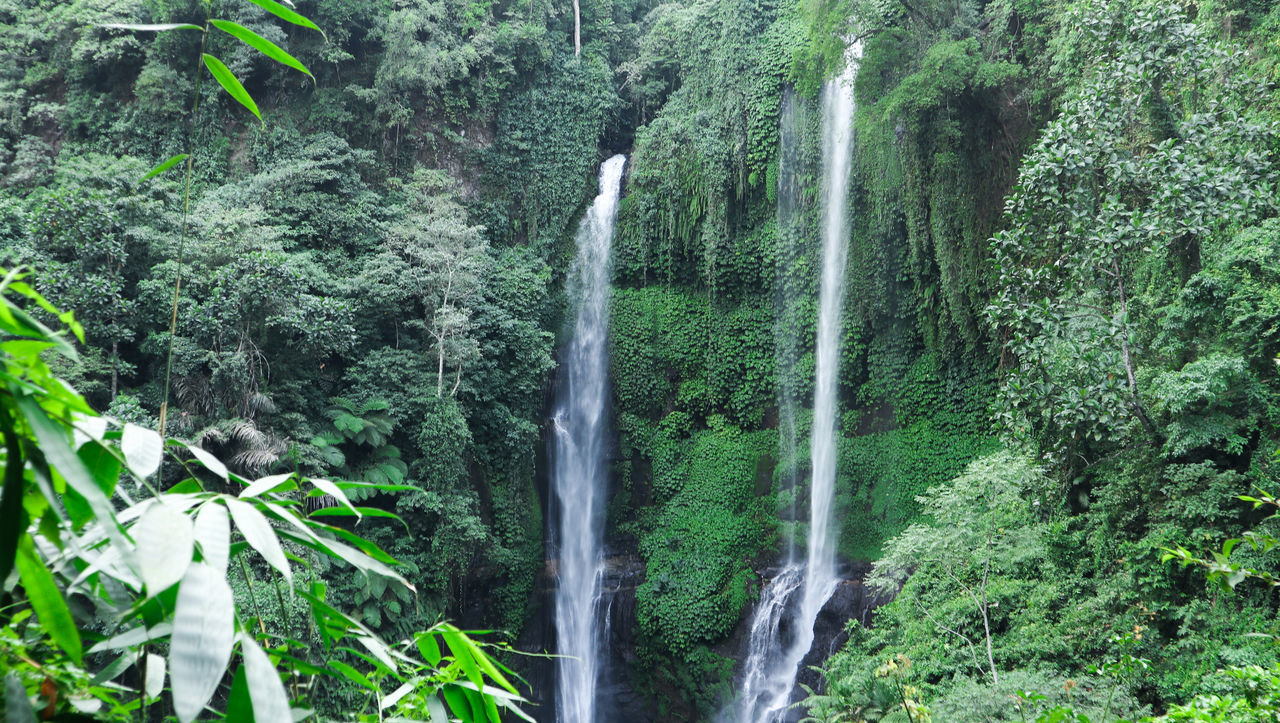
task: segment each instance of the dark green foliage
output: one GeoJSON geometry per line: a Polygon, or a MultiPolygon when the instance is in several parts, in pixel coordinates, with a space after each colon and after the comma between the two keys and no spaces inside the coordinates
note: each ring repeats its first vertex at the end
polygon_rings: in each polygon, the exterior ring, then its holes
{"type": "Polygon", "coordinates": [[[498,112],[496,143],[484,156],[484,180],[487,188],[506,193],[486,193],[485,219],[498,239],[530,243],[545,256],[567,266],[568,261],[554,245],[573,229],[584,200],[595,194],[598,146],[609,122],[616,113],[617,102],[607,65],[595,59],[578,60],[560,58],[538,74],[531,88],[506,99],[498,112]]]}
{"type": "MultiPolygon", "coordinates": [[[[641,532],[640,552],[646,563],[646,579],[636,591],[641,644],[653,656],[674,655],[696,673],[706,667],[708,651],[698,645],[717,642],[730,632],[752,598],[754,575],[750,563],[768,540],[765,499],[756,496],[760,480],[769,480],[776,436],[768,432],[744,433],[717,416],[709,420],[710,429],[691,433],[675,412],[655,428],[646,446],[652,456],[654,510],[641,532]]],[[[710,680],[687,680],[691,685],[681,692],[696,703],[719,703],[714,678],[724,679],[726,671],[722,669],[710,680]]]]}

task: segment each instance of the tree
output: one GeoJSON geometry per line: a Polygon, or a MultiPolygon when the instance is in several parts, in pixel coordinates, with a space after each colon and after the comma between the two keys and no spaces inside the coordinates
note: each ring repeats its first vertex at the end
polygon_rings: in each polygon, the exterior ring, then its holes
{"type": "Polygon", "coordinates": [[[418,716],[446,705],[462,719],[498,721],[498,705],[522,717],[517,691],[489,655],[458,629],[442,622],[394,647],[326,600],[322,583],[305,587],[295,574],[312,566],[305,558],[285,556],[283,542],[414,592],[389,556],[358,536],[306,516],[305,498],[326,495],[357,520],[362,513],[349,502],[346,491],[369,485],[277,475],[256,480],[240,478],[202,448],[99,415],[40,358],[45,349],[74,358],[76,353],[67,336],[84,337],[72,314],[60,312],[25,283],[20,271],[0,271],[0,359],[7,373],[0,387],[0,434],[3,438],[3,483],[0,494],[0,581],[17,568],[17,584],[0,592],[0,622],[27,620],[20,633],[0,635],[0,659],[7,669],[5,698],[11,720],[35,720],[28,695],[36,689],[48,716],[66,707],[125,721],[150,701],[164,697],[183,723],[199,717],[227,674],[235,649],[242,661],[229,686],[228,718],[253,714],[257,720],[289,720],[300,677],[320,675],[352,680],[371,690],[378,710],[418,716]],[[246,564],[249,552],[280,576],[272,581],[279,601],[282,583],[305,600],[322,644],[317,646],[266,626],[246,564]],[[333,660],[334,648],[344,640],[360,645],[374,669],[364,673],[333,660]],[[253,604],[237,603],[226,577],[242,572],[253,604]],[[14,300],[13,296],[58,318],[60,331],[49,329],[14,300]],[[126,471],[140,483],[145,498],[134,503],[119,484],[126,471]],[[153,491],[163,481],[166,456],[180,479],[163,494],[153,491]],[[118,680],[132,667],[142,685],[136,696],[118,680]],[[96,652],[113,652],[110,665],[85,657],[96,652]],[[388,694],[381,685],[386,680],[409,681],[388,694]],[[73,593],[89,605],[68,605],[73,593]],[[440,641],[447,643],[450,655],[441,655],[440,641]],[[155,653],[167,644],[167,659],[155,653]],[[279,674],[292,684],[291,696],[279,674]]]}
{"type": "Polygon", "coordinates": [[[454,371],[449,396],[455,396],[461,383],[463,366],[478,355],[478,342],[470,334],[473,305],[479,297],[482,275],[489,261],[488,246],[481,227],[468,224],[465,211],[444,188],[439,172],[419,171],[410,187],[406,214],[389,228],[382,252],[365,271],[380,302],[410,301],[420,307],[424,316],[412,323],[422,329],[437,362],[436,397],[444,397],[446,368],[454,371]]]}
{"type": "Polygon", "coordinates": [[[1148,436],[1158,436],[1139,391],[1137,328],[1142,320],[1134,306],[1134,286],[1185,282],[1200,266],[1200,245],[1215,232],[1247,220],[1274,206],[1273,188],[1280,170],[1268,150],[1278,140],[1277,127],[1251,106],[1258,86],[1239,66],[1236,54],[1208,40],[1177,4],[1136,0],[1085,0],[1071,7],[1064,22],[1081,28],[1080,43],[1066,51],[1062,61],[1089,65],[1087,78],[1024,161],[1017,187],[1005,205],[1008,227],[991,240],[999,289],[987,312],[1003,342],[1004,381],[1000,391],[1000,422],[1016,437],[1039,440],[1058,457],[1116,444],[1141,424],[1148,436]]]}
{"type": "Polygon", "coordinates": [[[948,604],[932,610],[915,596],[918,611],[939,630],[964,642],[974,667],[996,684],[1000,681],[992,643],[993,610],[998,604],[989,594],[994,579],[1032,564],[1042,556],[1044,525],[1035,520],[1033,506],[1027,499],[1046,487],[1042,470],[1024,456],[1005,451],[972,462],[963,475],[948,483],[931,489],[917,499],[930,522],[914,524],[885,544],[885,554],[875,565],[867,584],[882,593],[895,593],[907,582],[944,600],[964,599],[964,605],[948,604]],[[984,643],[984,661],[980,662],[975,637],[984,643]],[[958,610],[968,611],[958,617],[946,617],[958,610]]]}

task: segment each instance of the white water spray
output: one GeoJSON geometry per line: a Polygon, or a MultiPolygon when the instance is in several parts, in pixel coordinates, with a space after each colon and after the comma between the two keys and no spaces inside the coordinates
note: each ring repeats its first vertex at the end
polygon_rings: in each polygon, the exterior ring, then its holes
{"type": "Polygon", "coordinates": [[[847,50],[845,70],[838,78],[827,82],[823,90],[823,178],[822,239],[823,251],[816,350],[814,413],[811,435],[810,521],[806,559],[802,564],[792,559],[764,591],[753,622],[742,695],[735,711],[736,720],[768,722],[785,718],[801,663],[813,644],[815,620],[838,583],[835,558],[837,535],[831,521],[837,461],[836,427],[839,348],[847,250],[847,196],[852,156],[853,82],[861,45],[855,44],[847,50]],[[790,641],[779,640],[782,615],[791,613],[790,641]]]}
{"type": "Polygon", "coordinates": [[[605,459],[607,394],[607,341],[612,239],[626,157],[617,154],[602,165],[599,176],[599,192],[580,224],[576,235],[577,255],[569,276],[570,298],[575,299],[577,313],[573,336],[565,355],[565,374],[558,394],[554,419],[555,453],[552,483],[557,504],[559,556],[555,617],[559,657],[557,664],[557,720],[563,723],[594,723],[595,697],[600,671],[600,585],[603,568],[603,504],[608,485],[605,459]]]}

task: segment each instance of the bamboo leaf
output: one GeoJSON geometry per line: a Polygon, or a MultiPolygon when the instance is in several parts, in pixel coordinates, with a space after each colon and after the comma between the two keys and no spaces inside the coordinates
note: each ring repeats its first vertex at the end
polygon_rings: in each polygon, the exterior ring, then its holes
{"type": "Polygon", "coordinates": [[[156,166],[140,179],[140,181],[146,181],[167,171],[188,158],[190,154],[182,153],[173,156],[156,166]]]}
{"type": "Polygon", "coordinates": [[[282,486],[293,477],[293,473],[284,473],[260,478],[241,491],[238,498],[243,499],[252,498],[273,490],[282,486]]]}
{"type": "Polygon", "coordinates": [[[216,19],[210,19],[211,24],[248,45],[258,50],[271,59],[282,64],[295,69],[311,77],[314,84],[314,76],[305,66],[291,55],[270,41],[242,25],[231,21],[216,19]]]}
{"type": "Polygon", "coordinates": [[[453,658],[458,662],[469,680],[477,686],[483,685],[483,680],[480,669],[472,657],[471,650],[465,640],[465,636],[451,625],[441,630],[441,635],[448,645],[453,658]]]}
{"type": "Polygon", "coordinates": [[[161,623],[149,628],[142,626],[134,628],[93,645],[88,652],[95,653],[110,650],[116,650],[136,646],[146,642],[164,637],[172,633],[172,625],[168,623],[161,623]]]}
{"type": "Polygon", "coordinates": [[[399,687],[394,691],[383,699],[379,704],[379,710],[384,711],[394,706],[401,699],[414,689],[414,682],[406,682],[399,687]]]}
{"type": "Polygon", "coordinates": [[[309,19],[281,4],[272,0],[249,0],[252,2],[267,11],[288,22],[315,30],[328,40],[323,31],[309,19]]]}
{"type": "Polygon", "coordinates": [[[192,559],[195,539],[191,522],[186,515],[161,500],[150,506],[131,530],[131,534],[136,542],[140,573],[149,596],[157,595],[182,579],[192,559]]]}
{"type": "Polygon", "coordinates": [[[22,501],[25,492],[24,475],[24,461],[19,440],[9,423],[8,412],[0,411],[4,416],[5,428],[3,434],[6,446],[5,468],[3,478],[3,486],[0,490],[0,581],[6,580],[13,567],[19,539],[26,527],[25,512],[22,501]]]}
{"type": "Polygon", "coordinates": [[[49,464],[58,470],[73,490],[83,498],[114,544],[120,548],[127,563],[133,563],[130,545],[120,529],[113,507],[82,461],[71,448],[67,441],[64,429],[51,419],[32,397],[22,397],[17,400],[17,404],[35,435],[40,450],[49,464]]]}
{"type": "Polygon", "coordinates": [[[280,722],[287,723],[292,721],[288,698],[277,672],[264,651],[249,635],[240,634],[241,655],[245,665],[250,698],[252,703],[255,721],[266,723],[280,722]]]}
{"type": "Polygon", "coordinates": [[[209,452],[193,444],[188,444],[186,447],[199,463],[224,481],[229,481],[228,471],[224,464],[215,456],[209,452]]]}
{"type": "Polygon", "coordinates": [[[287,580],[292,581],[291,570],[274,529],[258,509],[249,504],[233,498],[225,498],[228,508],[236,526],[249,544],[271,565],[283,574],[287,580]]]}
{"type": "Polygon", "coordinates": [[[199,544],[204,562],[225,575],[229,558],[230,542],[230,529],[227,508],[215,502],[211,502],[203,507],[196,516],[194,535],[199,544]]]}
{"type": "Polygon", "coordinates": [[[233,675],[231,687],[228,697],[225,720],[240,723],[256,723],[253,712],[244,665],[239,665],[233,675]]]}
{"type": "Polygon", "coordinates": [[[261,114],[256,104],[240,82],[221,60],[209,54],[202,54],[205,65],[213,76],[229,95],[253,113],[262,122],[261,114]]]}
{"type": "Polygon", "coordinates": [[[360,686],[372,691],[379,691],[378,687],[359,671],[347,664],[337,660],[330,660],[328,663],[329,667],[336,671],[344,677],[360,686]]]}
{"type": "Polygon", "coordinates": [[[428,710],[431,717],[431,723],[448,723],[449,720],[448,713],[445,709],[444,705],[439,698],[434,697],[430,697],[427,701],[428,710]]]}
{"type": "Polygon", "coordinates": [[[188,723],[198,716],[218,686],[227,668],[234,641],[234,598],[224,576],[205,563],[200,562],[190,565],[179,587],[173,623],[174,629],[171,640],[169,666],[174,709],[181,723],[188,723]]]}
{"type": "Polygon", "coordinates": [[[118,29],[147,32],[163,32],[175,30],[203,30],[200,26],[188,23],[144,24],[120,23],[106,23],[99,26],[100,27],[110,29],[118,29]]]}
{"type": "Polygon", "coordinates": [[[83,649],[79,634],[66,603],[57,587],[54,577],[36,551],[31,536],[24,536],[19,542],[16,563],[20,578],[29,602],[39,619],[41,626],[53,641],[77,663],[81,664],[83,649]]]}
{"type": "Polygon", "coordinates": [[[165,676],[165,659],[161,656],[154,653],[148,653],[146,657],[146,675],[144,689],[146,696],[151,699],[158,698],[163,691],[165,676]]]}
{"type": "Polygon", "coordinates": [[[142,478],[148,477],[159,469],[162,460],[163,440],[157,432],[126,422],[121,439],[121,448],[127,464],[132,472],[142,478]]]}
{"type": "Polygon", "coordinates": [[[355,507],[351,503],[344,492],[336,485],[332,482],[326,479],[310,479],[311,484],[323,493],[333,497],[339,501],[348,509],[355,514],[358,519],[362,517],[362,513],[355,507]]]}

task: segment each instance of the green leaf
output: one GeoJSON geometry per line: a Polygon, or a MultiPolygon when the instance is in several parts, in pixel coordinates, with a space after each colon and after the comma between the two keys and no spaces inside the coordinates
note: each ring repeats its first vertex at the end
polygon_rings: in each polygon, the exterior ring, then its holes
{"type": "Polygon", "coordinates": [[[378,686],[373,683],[365,676],[349,665],[337,660],[330,660],[328,663],[329,667],[336,671],[344,677],[360,686],[372,691],[379,691],[378,686]]]}
{"type": "Polygon", "coordinates": [[[441,634],[448,645],[453,658],[457,661],[469,680],[477,686],[483,685],[483,680],[480,669],[472,656],[471,647],[467,645],[466,636],[452,626],[448,626],[441,630],[441,634]]]}
{"type": "Polygon", "coordinates": [[[173,156],[156,166],[140,179],[140,181],[146,181],[167,171],[188,158],[190,154],[182,153],[173,156]]]}
{"type": "Polygon", "coordinates": [[[25,493],[24,474],[24,460],[19,439],[10,426],[7,410],[0,409],[0,415],[4,415],[5,427],[3,435],[6,446],[5,467],[3,481],[3,486],[0,490],[0,584],[7,579],[12,569],[17,551],[19,538],[27,527],[23,498],[25,493]]]}
{"type": "Polygon", "coordinates": [[[149,596],[156,595],[181,580],[192,560],[195,540],[191,521],[182,513],[159,498],[156,504],[151,505],[131,529],[131,534],[137,544],[139,570],[149,596]]]}
{"type": "Polygon", "coordinates": [[[281,4],[272,0],[248,0],[255,4],[282,19],[288,22],[317,31],[327,40],[327,37],[322,30],[309,19],[281,4]]]}
{"type": "Polygon", "coordinates": [[[49,464],[59,472],[74,491],[83,498],[114,544],[120,548],[127,561],[132,562],[131,547],[120,530],[113,507],[84,464],[68,444],[64,428],[51,419],[35,400],[28,396],[17,399],[17,404],[35,435],[40,450],[49,464]]]}
{"type": "Polygon", "coordinates": [[[417,648],[426,662],[433,667],[437,665],[441,659],[441,653],[435,632],[428,631],[417,634],[416,639],[417,648]]]}
{"type": "Polygon", "coordinates": [[[244,665],[238,666],[234,674],[228,700],[225,720],[237,723],[255,723],[256,719],[253,714],[252,703],[249,692],[244,665]]]}
{"type": "Polygon", "coordinates": [[[324,507],[311,512],[308,516],[313,517],[342,516],[346,517],[355,516],[364,516],[393,519],[401,523],[409,531],[407,523],[395,513],[379,508],[357,506],[350,509],[342,507],[324,507]]]}
{"type": "Polygon", "coordinates": [[[148,32],[162,32],[174,30],[203,30],[200,26],[188,23],[144,24],[120,23],[103,23],[99,27],[111,29],[119,29],[148,32]]]}
{"type": "Polygon", "coordinates": [[[295,69],[314,79],[311,73],[304,65],[278,46],[249,29],[235,22],[211,18],[210,23],[216,27],[261,52],[268,57],[277,62],[295,69]]]}
{"type": "Polygon", "coordinates": [[[164,446],[162,437],[156,432],[131,423],[126,423],[121,440],[121,447],[126,462],[133,473],[141,478],[148,477],[160,468],[164,446]]]}
{"type": "Polygon", "coordinates": [[[291,569],[281,547],[274,529],[258,509],[249,504],[233,498],[226,498],[226,503],[236,526],[249,544],[271,565],[283,574],[287,580],[292,581],[291,569]]]}
{"type": "Polygon", "coordinates": [[[222,86],[227,93],[249,110],[262,122],[262,117],[257,105],[238,79],[230,71],[220,59],[206,53],[202,55],[204,63],[217,82],[222,86]]]}
{"type": "Polygon", "coordinates": [[[463,642],[468,648],[473,658],[486,675],[499,685],[514,694],[518,694],[517,689],[506,679],[480,647],[464,633],[460,633],[463,642]]]}
{"type": "Polygon", "coordinates": [[[182,723],[188,723],[199,715],[221,681],[230,659],[234,641],[234,598],[224,576],[202,561],[191,564],[179,587],[174,615],[169,664],[174,710],[182,723]]]}
{"type": "Polygon", "coordinates": [[[239,638],[254,715],[255,721],[278,721],[287,723],[292,720],[288,698],[277,672],[264,651],[249,635],[241,634],[239,638]]]}
{"type": "Polygon", "coordinates": [[[32,608],[39,618],[41,626],[53,641],[77,663],[81,663],[83,651],[81,639],[66,603],[55,582],[54,577],[36,551],[31,536],[24,536],[19,543],[16,564],[22,584],[32,608]]]}

